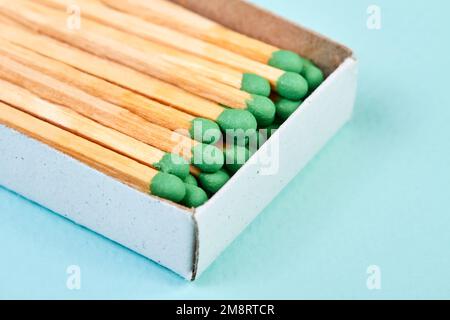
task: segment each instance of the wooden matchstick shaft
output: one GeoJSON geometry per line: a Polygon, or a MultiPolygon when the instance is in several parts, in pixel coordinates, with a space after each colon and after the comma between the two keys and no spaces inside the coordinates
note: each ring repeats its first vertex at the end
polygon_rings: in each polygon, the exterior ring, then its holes
{"type": "MultiPolygon", "coordinates": [[[[77,0],[77,5],[80,6],[83,16],[101,23],[138,36],[148,40],[157,42],[201,57],[236,69],[242,72],[247,72],[256,74],[267,79],[275,86],[278,80],[285,72],[267,65],[247,58],[198,39],[156,24],[151,23],[124,13],[109,8],[99,1],[91,0],[77,0]]],[[[178,52],[165,49],[161,47],[149,45],[150,50],[163,52],[173,57],[175,63],[180,63],[192,60],[191,68],[195,68],[196,63],[200,66],[199,71],[211,77],[240,89],[242,86],[242,73],[226,68],[217,69],[215,64],[208,64],[201,60],[181,55],[178,52]]],[[[47,5],[60,10],[66,10],[71,0],[34,0],[40,3],[47,5]]]]}
{"type": "Polygon", "coordinates": [[[202,172],[197,167],[193,166],[190,167],[190,172],[193,176],[198,177],[199,177],[202,172]]]}
{"type": "Polygon", "coordinates": [[[162,159],[166,153],[160,150],[145,144],[137,140],[112,129],[103,126],[94,121],[87,118],[66,107],[51,103],[42,99],[28,91],[20,87],[0,79],[0,100],[20,110],[73,133],[133,159],[145,165],[152,167],[162,159]]]}
{"type": "Polygon", "coordinates": [[[43,55],[110,82],[128,89],[195,116],[206,118],[215,121],[223,112],[224,108],[213,102],[197,96],[175,86],[159,80],[130,68],[106,59],[101,58],[43,35],[34,34],[10,21],[2,21],[0,18],[0,25],[2,32],[0,32],[0,37],[5,39],[15,44],[36,52],[43,55]]]}
{"type": "Polygon", "coordinates": [[[262,63],[267,63],[275,52],[281,49],[231,30],[215,22],[171,2],[163,0],[100,0],[114,8],[140,17],[152,22],[168,27],[204,40],[262,63]]]}
{"type": "Polygon", "coordinates": [[[55,10],[33,3],[20,0],[15,1],[14,6],[10,5],[9,1],[1,0],[0,5],[1,13],[31,28],[77,46],[98,55],[106,57],[181,87],[196,94],[233,108],[243,109],[247,108],[247,102],[252,99],[250,94],[230,87],[201,75],[192,73],[189,69],[182,68],[160,55],[149,54],[145,49],[147,42],[138,38],[84,19],[82,29],[74,31],[66,28],[66,17],[55,10]],[[128,44],[133,41],[133,46],[124,46],[123,42],[128,44]]]}
{"type": "Polygon", "coordinates": [[[90,94],[125,108],[151,122],[174,131],[181,129],[189,135],[188,131],[191,126],[191,121],[195,119],[193,116],[164,105],[113,84],[80,71],[64,64],[35,53],[30,50],[22,48],[0,39],[0,54],[4,55],[32,68],[75,86],[90,94]]]}
{"type": "Polygon", "coordinates": [[[163,151],[170,153],[177,153],[189,160],[192,156],[191,151],[192,147],[197,145],[197,142],[164,128],[151,123],[127,110],[90,95],[79,89],[69,85],[23,65],[5,56],[0,56],[0,77],[13,83],[17,84],[42,97],[50,101],[70,108],[104,125],[119,131],[145,143],[153,146],[163,151]]]}
{"type": "Polygon", "coordinates": [[[25,134],[35,139],[47,144],[68,155],[143,192],[148,193],[150,185],[152,180],[158,172],[155,170],[101,146],[80,137],[34,117],[0,102],[0,123],[25,134]]]}

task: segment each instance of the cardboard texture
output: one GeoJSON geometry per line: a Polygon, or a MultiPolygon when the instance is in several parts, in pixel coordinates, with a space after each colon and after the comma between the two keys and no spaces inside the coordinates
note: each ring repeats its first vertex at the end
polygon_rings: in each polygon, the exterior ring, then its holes
{"type": "Polygon", "coordinates": [[[180,4],[233,29],[283,48],[295,51],[317,63],[329,76],[326,80],[285,123],[277,132],[231,180],[222,190],[203,206],[193,211],[135,190],[43,144],[9,128],[0,125],[0,185],[16,192],[31,200],[136,252],[157,262],[189,280],[197,278],[295,176],[351,116],[355,97],[357,80],[357,63],[349,49],[309,30],[295,25],[259,8],[239,0],[175,0],[180,4]],[[270,154],[275,155],[275,164],[270,167],[263,161],[256,161],[270,154]]]}

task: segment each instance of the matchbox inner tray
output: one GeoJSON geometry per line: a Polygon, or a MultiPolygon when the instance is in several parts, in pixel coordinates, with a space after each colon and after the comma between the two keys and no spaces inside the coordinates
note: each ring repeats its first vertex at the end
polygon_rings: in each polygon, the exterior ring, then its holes
{"type": "Polygon", "coordinates": [[[69,157],[46,145],[0,124],[0,185],[13,191],[152,260],[170,269],[188,280],[193,280],[200,275],[302,169],[337,131],[351,118],[357,86],[357,62],[350,49],[311,31],[283,19],[243,1],[235,0],[180,0],[174,1],[189,9],[242,33],[282,48],[294,51],[316,63],[326,73],[326,80],[258,151],[242,169],[237,172],[225,186],[204,205],[194,211],[155,197],[144,194],[69,157]]]}

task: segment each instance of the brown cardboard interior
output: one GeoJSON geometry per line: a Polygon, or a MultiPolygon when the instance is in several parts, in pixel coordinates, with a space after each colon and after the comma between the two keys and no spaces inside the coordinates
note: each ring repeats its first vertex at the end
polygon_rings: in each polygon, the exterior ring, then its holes
{"type": "Polygon", "coordinates": [[[346,47],[335,42],[315,32],[285,20],[267,11],[246,2],[239,0],[169,0],[183,6],[223,25],[229,28],[268,43],[284,49],[291,50],[307,58],[311,59],[328,75],[332,73],[344,60],[352,55],[352,51],[346,47]]]}

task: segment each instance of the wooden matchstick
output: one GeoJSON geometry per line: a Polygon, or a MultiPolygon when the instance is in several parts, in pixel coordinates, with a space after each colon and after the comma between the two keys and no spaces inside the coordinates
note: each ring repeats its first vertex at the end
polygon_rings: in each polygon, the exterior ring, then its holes
{"type": "Polygon", "coordinates": [[[177,176],[184,180],[189,176],[190,170],[199,180],[203,188],[211,193],[211,190],[218,190],[229,180],[221,169],[216,173],[206,173],[193,166],[190,167],[186,160],[177,155],[164,152],[117,131],[106,127],[75,112],[69,108],[52,103],[42,99],[28,91],[13,84],[0,79],[0,100],[15,108],[27,113],[98,144],[160,171],[177,176]]]}
{"type": "Polygon", "coordinates": [[[192,115],[214,121],[220,126],[223,131],[230,130],[256,130],[257,125],[256,120],[250,112],[243,110],[225,108],[213,102],[197,96],[177,87],[112,61],[96,56],[43,35],[34,34],[10,21],[0,18],[0,27],[2,31],[0,37],[10,42],[71,66],[77,69],[93,75],[157,101],[192,115]]]}
{"type": "Polygon", "coordinates": [[[184,179],[189,175],[190,168],[188,162],[179,156],[174,154],[167,153],[117,131],[106,127],[90,119],[85,117],[66,107],[51,103],[38,97],[27,90],[13,84],[0,79],[0,100],[20,110],[82,137],[96,143],[153,168],[167,173],[172,174],[184,179]]]}
{"type": "Polygon", "coordinates": [[[35,139],[47,144],[64,153],[112,177],[145,193],[149,193],[175,202],[181,202],[185,198],[186,192],[185,184],[177,177],[166,173],[162,173],[140,163],[78,136],[34,117],[28,114],[0,102],[0,123],[25,134],[35,139]]]}
{"type": "Polygon", "coordinates": [[[15,1],[14,6],[4,0],[0,0],[0,12],[14,20],[42,33],[49,35],[93,53],[113,60],[176,85],[203,97],[207,98],[232,108],[247,109],[260,119],[260,126],[272,123],[275,117],[275,107],[272,101],[266,97],[251,94],[220,83],[200,74],[194,73],[187,68],[183,68],[169,60],[165,56],[152,54],[146,50],[148,42],[139,38],[85,19],[83,21],[83,27],[79,30],[74,31],[66,28],[66,16],[55,10],[38,4],[20,0],[15,1]],[[124,43],[133,45],[123,45],[124,43]]]}
{"type": "Polygon", "coordinates": [[[0,38],[0,54],[4,55],[32,68],[75,86],[90,94],[125,108],[151,122],[174,131],[180,130],[179,133],[187,135],[196,140],[210,144],[218,141],[221,138],[220,129],[215,122],[206,119],[198,118],[170,107],[166,106],[106,81],[80,71],[64,64],[48,58],[27,49],[12,44],[0,38]]]}
{"type": "Polygon", "coordinates": [[[108,127],[112,128],[168,153],[175,153],[180,155],[197,166],[204,172],[216,172],[223,166],[224,160],[223,153],[214,146],[203,144],[147,121],[125,109],[92,96],[77,88],[53,78],[19,63],[11,58],[0,56],[0,78],[21,86],[46,100],[68,107],[108,127]]]}
{"type": "MultiPolygon", "coordinates": [[[[138,36],[153,42],[157,42],[178,49],[174,50],[149,43],[147,48],[151,51],[166,55],[176,63],[184,65],[189,62],[189,67],[195,70],[197,64],[199,66],[198,71],[214,79],[251,93],[266,96],[270,95],[270,84],[281,96],[295,100],[303,98],[308,92],[308,85],[305,79],[298,74],[287,72],[247,58],[217,46],[162,26],[145,21],[109,8],[97,0],[78,0],[77,3],[83,12],[83,16],[101,23],[138,36]],[[216,64],[207,63],[201,59],[194,59],[190,56],[181,54],[178,50],[185,51],[220,64],[226,65],[246,73],[237,72],[228,68],[216,68],[216,64]],[[263,78],[255,77],[256,74],[263,78]]],[[[34,0],[54,8],[65,11],[72,0],[34,0]]]]}
{"type": "Polygon", "coordinates": [[[283,50],[274,46],[252,38],[231,30],[215,22],[171,2],[163,0],[100,0],[103,2],[116,9],[138,16],[154,23],[160,24],[209,42],[257,61],[268,64],[274,67],[284,70],[298,73],[302,72],[303,66],[303,60],[299,55],[291,51],[283,50]]]}
{"type": "MultiPolygon", "coordinates": [[[[276,79],[284,73],[280,70],[256,62],[197,39],[172,30],[114,10],[98,1],[88,0],[81,0],[76,2],[82,12],[83,17],[137,36],[167,45],[163,46],[148,42],[145,48],[154,54],[164,55],[168,59],[181,67],[188,67],[193,71],[201,73],[210,78],[247,92],[260,95],[269,96],[271,91],[270,84],[264,77],[256,76],[261,73],[272,79],[276,79]],[[211,63],[168,47],[173,47],[200,56],[218,63],[211,63]]],[[[72,0],[35,0],[35,2],[45,5],[65,13],[72,0]]]]}

